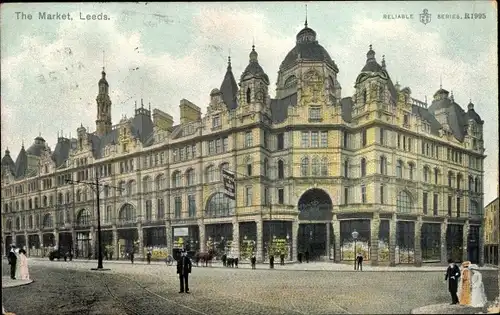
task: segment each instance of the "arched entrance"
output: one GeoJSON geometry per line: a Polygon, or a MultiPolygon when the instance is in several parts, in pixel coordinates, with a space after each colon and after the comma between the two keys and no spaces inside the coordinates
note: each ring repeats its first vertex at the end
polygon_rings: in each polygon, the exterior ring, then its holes
{"type": "Polygon", "coordinates": [[[311,260],[322,260],[327,259],[334,250],[331,246],[333,243],[333,231],[331,225],[331,221],[333,217],[332,209],[333,207],[332,201],[327,192],[321,189],[314,188],[305,192],[299,199],[298,205],[299,215],[298,251],[304,254],[308,253],[311,260]]]}

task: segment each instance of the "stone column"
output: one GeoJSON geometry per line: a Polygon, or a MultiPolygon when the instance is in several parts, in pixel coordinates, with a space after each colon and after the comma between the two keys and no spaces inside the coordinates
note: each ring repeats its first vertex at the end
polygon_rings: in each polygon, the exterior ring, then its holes
{"type": "Polygon", "coordinates": [[[374,212],[373,217],[371,220],[371,224],[370,228],[371,232],[370,241],[370,257],[371,265],[373,266],[377,266],[379,261],[378,253],[379,251],[379,239],[380,221],[380,217],[379,212],[374,212]]]}
{"type": "Polygon", "coordinates": [[[298,236],[299,224],[297,220],[293,220],[295,221],[292,221],[292,251],[291,249],[292,254],[291,259],[292,261],[296,261],[298,258],[298,236]]]}
{"type": "Polygon", "coordinates": [[[469,220],[466,220],[466,221],[463,227],[463,238],[462,249],[463,247],[462,256],[462,261],[467,261],[468,259],[468,243],[469,227],[470,225],[469,220]]]}
{"type": "Polygon", "coordinates": [[[143,228],[141,223],[140,222],[137,226],[138,234],[138,238],[139,246],[138,251],[139,249],[138,258],[143,258],[144,256],[144,241],[143,228]]]}
{"type": "Polygon", "coordinates": [[[231,248],[232,254],[239,258],[240,256],[240,241],[239,224],[236,218],[233,218],[232,222],[233,230],[233,236],[232,234],[233,240],[231,246],[231,248]]]}
{"type": "Polygon", "coordinates": [[[120,255],[119,255],[118,236],[118,231],[116,225],[113,225],[112,229],[113,245],[113,258],[114,256],[115,260],[118,260],[120,255]]]}
{"type": "Polygon", "coordinates": [[[341,260],[341,243],[340,226],[340,222],[338,219],[336,214],[334,214],[333,217],[332,224],[334,232],[334,248],[335,246],[334,261],[338,264],[341,260]]]}
{"type": "MultiPolygon", "coordinates": [[[[484,257],[484,237],[483,235],[484,231],[483,224],[481,224],[479,228],[478,250],[479,252],[479,266],[483,266],[485,264],[484,257]]],[[[492,257],[491,255],[490,257],[492,257]]]]}
{"type": "Polygon", "coordinates": [[[59,234],[57,230],[58,229],[54,229],[53,231],[54,239],[54,243],[53,245],[57,248],[59,248],[59,234]]]}
{"type": "Polygon", "coordinates": [[[331,245],[330,240],[330,227],[331,223],[329,222],[327,223],[326,224],[326,261],[329,261],[330,259],[330,249],[331,245]]]}
{"type": "Polygon", "coordinates": [[[393,213],[393,216],[390,222],[389,245],[389,260],[390,266],[395,266],[396,264],[396,239],[397,219],[397,215],[393,213]]]}
{"type": "MultiPolygon", "coordinates": [[[[199,230],[199,236],[200,252],[207,252],[206,243],[206,230],[205,225],[203,222],[199,222],[198,224],[199,230]]],[[[171,246],[170,244],[169,250],[172,251],[172,241],[170,241],[171,246]]],[[[172,231],[170,231],[170,236],[172,240],[172,231]]]]}
{"type": "Polygon", "coordinates": [[[443,222],[441,224],[441,237],[440,241],[441,245],[441,263],[445,264],[446,263],[447,263],[448,258],[452,258],[450,257],[446,257],[448,256],[447,251],[447,232],[448,220],[446,217],[443,222]]]}
{"type": "MultiPolygon", "coordinates": [[[[166,238],[167,250],[168,254],[173,255],[173,232],[171,222],[170,220],[167,220],[165,224],[166,234],[166,238]]],[[[200,239],[201,237],[201,229],[200,227],[200,239]]]]}
{"type": "Polygon", "coordinates": [[[415,222],[415,226],[414,247],[414,265],[420,267],[422,264],[422,257],[421,240],[421,236],[422,224],[423,224],[422,220],[422,216],[418,216],[417,221],[415,222]]]}
{"type": "Polygon", "coordinates": [[[256,259],[259,262],[263,262],[263,223],[262,219],[258,219],[256,222],[257,241],[256,248],[257,246],[256,259]]]}

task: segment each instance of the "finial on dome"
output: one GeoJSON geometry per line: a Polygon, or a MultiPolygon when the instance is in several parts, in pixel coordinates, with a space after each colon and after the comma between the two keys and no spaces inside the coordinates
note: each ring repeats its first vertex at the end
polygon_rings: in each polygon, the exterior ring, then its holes
{"type": "Polygon", "coordinates": [[[372,44],[369,45],[369,50],[372,50],[372,44]]]}
{"type": "Polygon", "coordinates": [[[135,101],[135,110],[137,110],[137,101],[135,101]]]}
{"type": "Polygon", "coordinates": [[[471,98],[468,105],[468,110],[474,110],[474,105],[471,100],[471,98]]]}
{"type": "Polygon", "coordinates": [[[451,100],[454,101],[454,98],[453,91],[450,91],[451,94],[450,97],[451,100]]]}
{"type": "Polygon", "coordinates": [[[141,108],[144,108],[143,100],[141,97],[141,108]]]}
{"type": "Polygon", "coordinates": [[[258,58],[258,54],[255,50],[255,45],[252,45],[252,50],[249,55],[250,62],[256,62],[258,58]]]}
{"type": "Polygon", "coordinates": [[[442,89],[442,75],[440,75],[440,89],[442,89]]]}
{"type": "Polygon", "coordinates": [[[308,25],[308,18],[307,14],[308,16],[307,12],[308,14],[307,9],[307,4],[305,4],[305,14],[306,12],[305,17],[305,23],[304,25],[307,29],[308,25]]]}

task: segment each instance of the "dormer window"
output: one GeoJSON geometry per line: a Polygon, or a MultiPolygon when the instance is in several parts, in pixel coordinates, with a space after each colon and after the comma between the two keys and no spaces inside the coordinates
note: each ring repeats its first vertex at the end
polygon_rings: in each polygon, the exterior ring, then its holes
{"type": "Polygon", "coordinates": [[[212,126],[213,128],[217,128],[221,126],[220,116],[218,115],[217,115],[213,117],[212,122],[212,126]]]}
{"type": "Polygon", "coordinates": [[[310,107],[309,112],[309,121],[321,121],[321,108],[319,107],[310,107]]]}
{"type": "Polygon", "coordinates": [[[45,165],[44,167],[44,171],[46,174],[50,171],[48,169],[48,165],[45,165]]]}

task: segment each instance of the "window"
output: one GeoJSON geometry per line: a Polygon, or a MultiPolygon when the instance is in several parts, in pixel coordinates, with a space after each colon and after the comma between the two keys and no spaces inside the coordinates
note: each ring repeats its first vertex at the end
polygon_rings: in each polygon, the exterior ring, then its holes
{"type": "Polygon", "coordinates": [[[146,221],[151,221],[152,219],[152,201],[150,200],[146,200],[145,203],[145,217],[146,221]]]}
{"type": "Polygon", "coordinates": [[[177,188],[181,187],[181,175],[180,171],[176,171],[173,176],[173,182],[172,184],[173,188],[177,188]]]}
{"type": "Polygon", "coordinates": [[[284,162],[282,160],[278,160],[278,179],[284,179],[284,162]]]}
{"type": "Polygon", "coordinates": [[[174,214],[175,218],[179,218],[181,217],[182,205],[182,197],[180,196],[176,196],[174,199],[174,214]]]}
{"type": "Polygon", "coordinates": [[[301,176],[309,176],[309,159],[307,157],[303,157],[301,161],[301,176]]]}
{"type": "Polygon", "coordinates": [[[461,211],[461,199],[462,198],[458,197],[457,196],[456,201],[457,217],[460,217],[461,211]]]}
{"type": "Polygon", "coordinates": [[[319,147],[319,135],[318,131],[312,131],[311,134],[311,147],[319,147]]]}
{"type": "Polygon", "coordinates": [[[404,118],[403,121],[403,125],[405,126],[409,126],[409,118],[407,114],[405,114],[403,118],[404,118]]]}
{"type": "Polygon", "coordinates": [[[397,178],[403,178],[403,163],[400,159],[399,161],[398,159],[396,169],[396,174],[397,178]]]}
{"type": "Polygon", "coordinates": [[[301,134],[301,147],[309,147],[309,137],[310,133],[307,131],[302,131],[301,134]]]}
{"type": "Polygon", "coordinates": [[[321,108],[319,107],[310,107],[309,110],[309,121],[321,121],[321,108]]]}
{"type": "Polygon", "coordinates": [[[247,176],[252,176],[252,163],[250,159],[248,160],[247,161],[246,170],[247,176]]]}
{"type": "Polygon", "coordinates": [[[387,171],[387,160],[385,156],[381,156],[380,159],[380,172],[382,175],[386,175],[387,171]]]}
{"type": "Polygon", "coordinates": [[[403,190],[398,193],[397,200],[397,212],[404,213],[411,213],[412,211],[412,204],[409,193],[403,190]]]}
{"type": "Polygon", "coordinates": [[[363,158],[361,160],[360,170],[361,168],[361,177],[365,177],[366,175],[366,160],[367,159],[363,158]]]}
{"type": "Polygon", "coordinates": [[[245,133],[245,147],[251,147],[253,144],[253,138],[252,133],[253,132],[249,131],[245,133]]]}
{"type": "Polygon", "coordinates": [[[436,184],[438,184],[439,171],[436,167],[436,169],[434,169],[434,184],[438,185],[436,184]]]}
{"type": "Polygon", "coordinates": [[[253,200],[252,191],[252,187],[246,187],[245,199],[246,201],[246,206],[251,206],[252,204],[252,198],[253,200]]]}
{"type": "MultiPolygon", "coordinates": [[[[476,177],[475,182],[475,192],[478,193],[480,192],[480,183],[479,178],[476,177]]],[[[35,201],[36,203],[36,198],[35,201]]]]}
{"type": "Polygon", "coordinates": [[[279,188],[277,189],[278,195],[278,204],[284,204],[284,190],[283,188],[279,188]]]}
{"type": "Polygon", "coordinates": [[[165,217],[165,209],[164,200],[162,197],[161,199],[157,199],[157,218],[160,219],[164,219],[165,217]]]}
{"type": "Polygon", "coordinates": [[[312,160],[312,176],[319,176],[320,172],[320,166],[318,157],[314,157],[312,160]]]}
{"type": "Polygon", "coordinates": [[[320,167],[321,176],[328,176],[328,161],[326,157],[321,158],[320,167]]]}
{"type": "Polygon", "coordinates": [[[474,190],[474,178],[471,176],[469,176],[468,184],[468,188],[469,192],[473,192],[474,190]]]}
{"type": "Polygon", "coordinates": [[[385,200],[384,191],[385,188],[383,184],[381,184],[380,187],[380,203],[383,204],[386,202],[383,200],[385,200]]]}
{"type": "Polygon", "coordinates": [[[428,213],[428,194],[429,193],[425,192],[423,194],[423,213],[426,214],[428,213]]]}
{"type": "Polygon", "coordinates": [[[212,126],[213,128],[217,128],[221,126],[221,122],[220,117],[221,116],[217,115],[212,118],[212,126]]]}
{"type": "Polygon", "coordinates": [[[438,194],[434,194],[433,197],[433,215],[436,216],[438,215],[438,194]]]}
{"type": "Polygon", "coordinates": [[[412,139],[410,138],[408,138],[408,151],[410,151],[411,153],[412,149],[412,139]]]}
{"type": "Polygon", "coordinates": [[[414,179],[414,165],[415,164],[411,163],[409,165],[409,179],[412,180],[414,179]]]}
{"type": "Polygon", "coordinates": [[[365,147],[367,144],[367,133],[366,129],[362,131],[362,147],[365,147]]]}
{"type": "Polygon", "coordinates": [[[452,188],[453,182],[453,178],[452,180],[453,175],[450,171],[448,174],[448,187],[452,188]]]}
{"type": "Polygon", "coordinates": [[[343,148],[348,148],[348,133],[349,132],[345,131],[343,133],[343,148]]]}
{"type": "Polygon", "coordinates": [[[348,205],[349,197],[349,189],[350,188],[346,187],[344,189],[344,205],[348,205]]]}
{"type": "Polygon", "coordinates": [[[264,189],[264,205],[269,205],[270,203],[269,189],[270,188],[266,187],[264,189]]]}
{"type": "Polygon", "coordinates": [[[344,177],[347,178],[349,177],[349,162],[350,161],[346,160],[344,162],[344,177]]]}
{"type": "Polygon", "coordinates": [[[194,195],[188,195],[188,213],[189,217],[195,217],[196,215],[196,196],[194,195]]]}
{"type": "Polygon", "coordinates": [[[366,190],[366,186],[362,185],[361,188],[361,200],[363,204],[367,202],[366,190]]]}
{"type": "Polygon", "coordinates": [[[429,180],[428,175],[429,177],[429,169],[426,165],[423,170],[424,182],[426,182],[426,184],[429,180]]]}
{"type": "Polygon", "coordinates": [[[384,136],[385,131],[384,128],[380,128],[379,133],[379,142],[382,146],[383,145],[385,144],[384,139],[385,141],[384,136]]]}
{"type": "Polygon", "coordinates": [[[472,215],[479,215],[481,214],[479,210],[478,203],[475,201],[471,200],[470,202],[469,209],[469,214],[472,215]]]}
{"type": "Polygon", "coordinates": [[[207,217],[214,217],[229,216],[234,214],[235,202],[231,199],[227,197],[224,193],[216,193],[211,196],[207,202],[207,205],[205,210],[207,217]]]}
{"type": "Polygon", "coordinates": [[[268,177],[269,175],[269,161],[266,157],[264,160],[264,171],[263,173],[264,177],[268,177]]]}
{"type": "Polygon", "coordinates": [[[284,133],[280,133],[276,135],[277,139],[277,150],[283,150],[284,148],[284,133]]]}
{"type": "Polygon", "coordinates": [[[186,173],[187,177],[187,186],[191,186],[195,185],[195,171],[193,169],[189,169],[186,173]]]}
{"type": "Polygon", "coordinates": [[[246,92],[246,103],[249,104],[251,103],[251,90],[249,87],[246,92]]]}
{"type": "Polygon", "coordinates": [[[324,131],[320,132],[320,139],[321,137],[320,142],[321,140],[320,146],[324,148],[327,147],[328,147],[328,133],[329,132],[324,131]]]}
{"type": "Polygon", "coordinates": [[[450,216],[451,218],[452,214],[452,196],[448,196],[447,207],[448,216],[450,216]]]}

